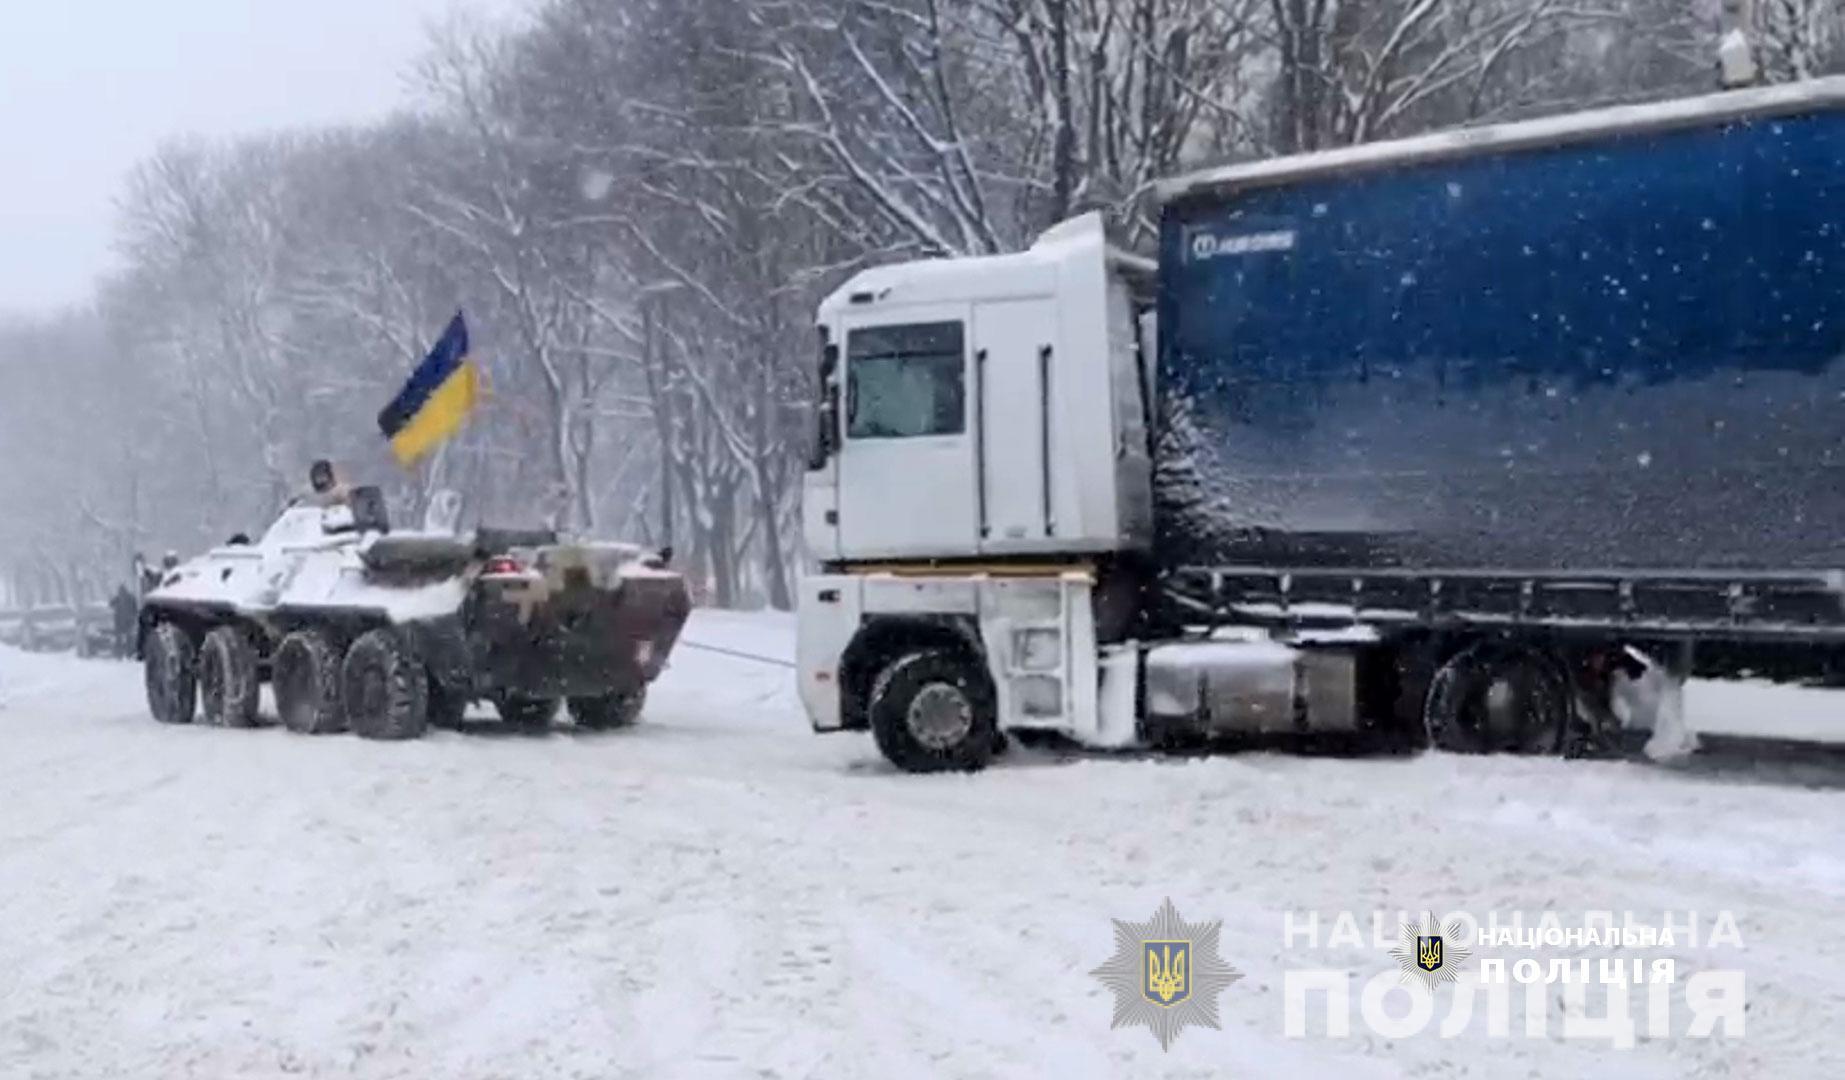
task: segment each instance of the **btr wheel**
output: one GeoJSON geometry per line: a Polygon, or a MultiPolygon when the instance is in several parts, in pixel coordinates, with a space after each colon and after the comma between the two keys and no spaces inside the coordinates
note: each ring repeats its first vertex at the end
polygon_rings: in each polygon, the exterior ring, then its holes
{"type": "Polygon", "coordinates": [[[158,623],[148,630],[143,652],[145,689],[150,711],[158,722],[171,724],[191,723],[196,709],[196,649],[190,636],[181,628],[171,623],[158,623]]]}
{"type": "Polygon", "coordinates": [[[260,685],[255,649],[243,631],[233,626],[221,626],[209,632],[201,645],[198,660],[198,682],[202,721],[208,725],[231,728],[248,728],[256,725],[260,685]]]}
{"type": "Polygon", "coordinates": [[[273,660],[272,687],[281,721],[290,731],[311,735],[346,731],[347,721],[341,700],[342,658],[336,646],[324,635],[315,631],[298,631],[285,636],[273,660]]]}
{"type": "Polygon", "coordinates": [[[428,720],[428,673],[419,656],[390,629],[375,629],[361,636],[348,650],[342,669],[343,698],[350,728],[362,738],[386,740],[414,739],[424,735],[428,720]]]}
{"type": "Polygon", "coordinates": [[[908,772],[974,771],[985,767],[998,744],[995,698],[985,673],[974,662],[953,651],[935,648],[902,655],[886,667],[876,679],[869,700],[870,725],[879,749],[893,764],[908,772]]]}
{"type": "Polygon", "coordinates": [[[462,725],[468,700],[459,693],[445,688],[431,675],[428,693],[429,726],[450,730],[459,729],[462,725]]]}
{"type": "Polygon", "coordinates": [[[506,724],[520,728],[530,733],[542,733],[548,730],[558,711],[560,700],[553,698],[535,698],[512,695],[503,695],[495,699],[496,712],[506,724]]]}
{"type": "Polygon", "coordinates": [[[646,700],[646,687],[640,687],[593,697],[572,697],[568,702],[569,713],[577,726],[591,730],[607,730],[629,726],[640,716],[646,700]]]}
{"type": "Polygon", "coordinates": [[[1475,645],[1444,664],[1430,684],[1424,716],[1430,743],[1439,749],[1461,753],[1561,754],[1573,707],[1568,679],[1562,666],[1543,651],[1493,640],[1475,645]]]}

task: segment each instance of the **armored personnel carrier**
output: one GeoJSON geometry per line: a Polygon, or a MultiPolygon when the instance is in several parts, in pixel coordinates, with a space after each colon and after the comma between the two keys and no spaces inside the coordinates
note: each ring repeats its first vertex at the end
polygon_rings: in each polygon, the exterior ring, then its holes
{"type": "Polygon", "coordinates": [[[418,532],[393,532],[379,490],[361,486],[339,505],[291,505],[256,542],[234,541],[166,571],[142,603],[136,637],[151,713],[160,722],[242,727],[256,725],[260,685],[269,681],[282,724],[301,733],[353,732],[374,739],[416,739],[430,726],[458,726],[471,703],[488,701],[510,725],[547,728],[563,703],[577,726],[598,729],[624,726],[640,715],[648,684],[661,672],[690,610],[688,591],[663,554],[624,544],[562,541],[554,532],[482,529],[466,534],[428,524],[418,532]]]}

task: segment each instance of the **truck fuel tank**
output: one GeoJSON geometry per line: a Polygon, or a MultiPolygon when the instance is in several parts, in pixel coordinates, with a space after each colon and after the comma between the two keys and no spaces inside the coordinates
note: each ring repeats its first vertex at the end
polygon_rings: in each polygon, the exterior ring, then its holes
{"type": "Polygon", "coordinates": [[[1145,707],[1149,730],[1181,731],[1204,736],[1259,735],[1352,731],[1359,727],[1357,654],[1351,651],[1327,648],[1299,648],[1263,638],[1241,640],[1196,640],[1155,645],[1145,656],[1145,707]]]}

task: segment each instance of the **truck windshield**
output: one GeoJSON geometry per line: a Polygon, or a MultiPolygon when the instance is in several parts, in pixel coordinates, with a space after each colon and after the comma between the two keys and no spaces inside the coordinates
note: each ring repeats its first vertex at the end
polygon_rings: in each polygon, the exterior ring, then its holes
{"type": "Polygon", "coordinates": [[[962,434],[965,428],[964,332],[960,321],[863,328],[850,333],[848,352],[848,433],[853,439],[894,438],[962,434]]]}

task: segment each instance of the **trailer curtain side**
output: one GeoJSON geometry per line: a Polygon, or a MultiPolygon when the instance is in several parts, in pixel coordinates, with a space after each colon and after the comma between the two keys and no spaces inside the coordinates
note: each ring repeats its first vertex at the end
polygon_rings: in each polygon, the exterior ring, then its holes
{"type": "Polygon", "coordinates": [[[1179,563],[1532,569],[1814,569],[1838,567],[1845,523],[1845,114],[1835,103],[1803,113],[1719,118],[1709,123],[1265,182],[1189,188],[1166,206],[1162,225],[1157,488],[1162,556],[1179,563]]]}

